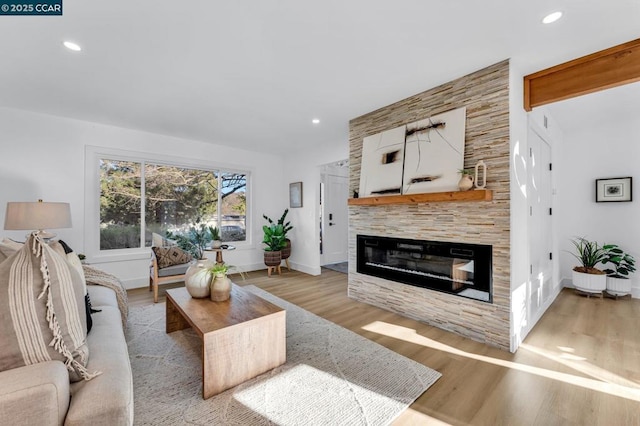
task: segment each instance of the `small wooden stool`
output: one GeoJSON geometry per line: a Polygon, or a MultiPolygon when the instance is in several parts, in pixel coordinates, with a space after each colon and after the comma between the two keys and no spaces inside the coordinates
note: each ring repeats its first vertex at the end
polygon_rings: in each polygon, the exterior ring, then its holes
{"type": "Polygon", "coordinates": [[[277,266],[269,266],[267,267],[268,271],[268,277],[270,277],[272,272],[273,270],[274,272],[277,268],[278,275],[281,275],[281,266],[279,265],[277,266]]]}

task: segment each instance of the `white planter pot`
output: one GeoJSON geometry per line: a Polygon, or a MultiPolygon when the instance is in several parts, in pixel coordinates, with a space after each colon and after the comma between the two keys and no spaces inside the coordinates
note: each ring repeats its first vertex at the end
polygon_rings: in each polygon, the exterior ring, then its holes
{"type": "Polygon", "coordinates": [[[627,278],[621,278],[607,277],[606,287],[607,293],[618,296],[623,296],[631,293],[631,280],[627,278]]]}
{"type": "Polygon", "coordinates": [[[573,271],[572,270],[573,283],[574,287],[579,290],[584,292],[593,293],[600,293],[607,288],[607,276],[604,274],[600,275],[594,274],[589,274],[573,271]]]}

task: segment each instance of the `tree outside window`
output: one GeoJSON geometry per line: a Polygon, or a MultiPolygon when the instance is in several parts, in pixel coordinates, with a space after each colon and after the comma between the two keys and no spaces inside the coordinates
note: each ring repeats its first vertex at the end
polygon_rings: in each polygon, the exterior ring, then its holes
{"type": "Polygon", "coordinates": [[[155,232],[164,235],[166,231],[184,232],[197,223],[220,227],[223,241],[246,241],[246,203],[247,175],[243,173],[194,169],[153,163],[100,159],[100,250],[107,250],[151,246],[151,234],[155,232]]]}

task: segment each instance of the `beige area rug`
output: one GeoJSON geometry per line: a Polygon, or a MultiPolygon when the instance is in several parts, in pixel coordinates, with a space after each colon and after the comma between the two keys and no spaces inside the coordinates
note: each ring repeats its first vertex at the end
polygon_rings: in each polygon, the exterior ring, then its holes
{"type": "Polygon", "coordinates": [[[127,336],[134,380],[135,425],[385,425],[390,423],[441,376],[438,372],[402,356],[382,346],[253,286],[246,286],[248,290],[287,310],[287,361],[284,365],[207,400],[201,398],[201,343],[191,329],[165,334],[165,303],[130,308],[127,336]]]}

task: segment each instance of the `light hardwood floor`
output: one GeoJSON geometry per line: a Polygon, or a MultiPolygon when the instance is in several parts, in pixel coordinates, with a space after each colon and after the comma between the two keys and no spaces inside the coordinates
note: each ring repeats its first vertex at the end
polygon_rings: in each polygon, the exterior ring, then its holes
{"type": "MultiPolygon", "coordinates": [[[[476,425],[640,425],[640,300],[588,299],[565,289],[550,308],[514,355],[413,320],[347,298],[347,275],[323,269],[322,274],[316,277],[293,271],[267,278],[266,270],[249,273],[245,280],[233,279],[240,285],[252,284],[387,347],[396,352],[439,371],[443,376],[401,415],[394,425],[433,424],[476,425]]],[[[152,304],[152,294],[145,289],[129,290],[130,305],[152,304]]],[[[165,290],[182,284],[160,286],[160,303],[165,301],[165,290]]]]}

